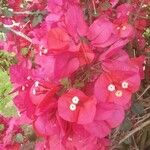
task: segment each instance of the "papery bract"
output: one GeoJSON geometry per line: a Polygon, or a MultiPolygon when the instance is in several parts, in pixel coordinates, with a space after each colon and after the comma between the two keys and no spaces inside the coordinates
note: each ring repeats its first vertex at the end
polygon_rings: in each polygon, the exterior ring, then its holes
{"type": "Polygon", "coordinates": [[[67,93],[61,96],[58,101],[58,112],[61,117],[65,120],[72,122],[75,122],[79,124],[86,124],[92,122],[94,118],[96,110],[96,99],[93,97],[89,97],[85,95],[82,91],[75,89],[70,89],[67,93]],[[76,98],[78,99],[78,103],[76,104],[73,103],[73,99],[76,98]],[[73,107],[73,110],[71,106],[75,107],[75,110],[73,107]]]}

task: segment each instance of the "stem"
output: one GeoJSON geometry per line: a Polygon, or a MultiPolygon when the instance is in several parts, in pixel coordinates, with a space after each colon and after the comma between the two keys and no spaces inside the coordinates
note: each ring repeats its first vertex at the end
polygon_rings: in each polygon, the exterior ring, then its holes
{"type": "Polygon", "coordinates": [[[96,5],[95,7],[95,2],[96,1],[92,0],[93,8],[95,16],[97,14],[96,5]]]}
{"type": "Polygon", "coordinates": [[[138,101],[150,88],[150,84],[143,92],[137,99],[138,101]]]}
{"type": "Polygon", "coordinates": [[[28,15],[32,15],[36,14],[36,12],[24,11],[22,12],[13,12],[13,14],[19,15],[23,15],[27,14],[28,15]]]}
{"type": "Polygon", "coordinates": [[[14,29],[13,30],[10,26],[9,28],[8,26],[3,24],[4,27],[8,30],[21,37],[25,39],[31,43],[32,43],[32,39],[23,33],[14,29]]]}
{"type": "Polygon", "coordinates": [[[135,22],[139,16],[140,12],[145,1],[146,0],[142,0],[138,10],[137,11],[137,12],[134,19],[133,18],[133,22],[135,22]]]}
{"type": "Polygon", "coordinates": [[[121,144],[127,139],[134,134],[142,129],[150,124],[150,120],[147,121],[143,123],[138,127],[130,131],[129,134],[126,135],[123,139],[119,141],[119,144],[121,144]]]}

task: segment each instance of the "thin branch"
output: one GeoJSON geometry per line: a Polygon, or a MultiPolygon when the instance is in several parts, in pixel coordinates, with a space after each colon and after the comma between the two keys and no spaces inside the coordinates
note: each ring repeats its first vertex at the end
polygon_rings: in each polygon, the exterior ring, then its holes
{"type": "Polygon", "coordinates": [[[146,0],[142,0],[138,10],[137,11],[137,12],[134,19],[133,18],[133,22],[135,22],[139,16],[140,12],[145,1],[146,0]]]}
{"type": "Polygon", "coordinates": [[[143,92],[137,99],[138,101],[150,88],[150,84],[143,92]]]}
{"type": "Polygon", "coordinates": [[[32,39],[23,33],[14,29],[12,29],[12,28],[5,25],[3,26],[8,30],[21,37],[25,39],[31,43],[32,43],[32,39]]]}
{"type": "Polygon", "coordinates": [[[119,144],[122,144],[123,142],[134,134],[142,129],[148,125],[150,125],[150,120],[147,121],[143,123],[138,127],[130,131],[124,138],[119,141],[119,144]]]}
{"type": "Polygon", "coordinates": [[[135,123],[135,126],[149,118],[150,118],[150,113],[149,113],[145,115],[144,116],[142,119],[135,123]]]}
{"type": "Polygon", "coordinates": [[[33,15],[38,13],[29,11],[24,11],[22,12],[13,12],[13,14],[19,15],[23,15],[27,14],[28,15],[33,15]]]}
{"type": "Polygon", "coordinates": [[[135,150],[139,150],[139,149],[135,140],[134,136],[132,136],[133,141],[135,148],[135,150]]]}

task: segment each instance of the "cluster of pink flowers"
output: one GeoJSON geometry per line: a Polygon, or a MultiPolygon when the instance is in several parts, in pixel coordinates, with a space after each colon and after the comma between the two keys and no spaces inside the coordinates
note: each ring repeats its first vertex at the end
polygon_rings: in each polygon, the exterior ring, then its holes
{"type": "Polygon", "coordinates": [[[22,124],[20,119],[14,118],[6,118],[1,115],[0,116],[0,150],[18,150],[20,146],[19,139],[18,140],[17,142],[17,137],[20,133],[22,136],[23,132],[23,131],[20,125],[22,124]]]}
{"type": "MultiPolygon", "coordinates": [[[[36,149],[41,150],[105,150],[110,146],[110,142],[106,137],[111,133],[112,129],[117,127],[123,122],[125,115],[125,111],[129,109],[132,103],[131,98],[132,94],[136,92],[140,86],[140,82],[144,77],[143,68],[144,60],[144,56],[130,58],[124,47],[134,39],[138,39],[140,47],[143,43],[143,38],[141,34],[141,29],[139,29],[138,20],[136,20],[137,28],[133,27],[133,23],[130,22],[131,16],[137,7],[126,3],[117,6],[119,0],[110,0],[110,9],[104,11],[100,10],[100,15],[92,17],[89,24],[83,13],[84,5],[78,0],[48,0],[46,3],[34,0],[30,8],[41,10],[46,7],[47,14],[40,25],[33,27],[30,23],[24,26],[23,22],[20,26],[13,29],[24,31],[32,39],[31,43],[25,39],[18,37],[14,37],[12,33],[8,33],[9,42],[0,44],[6,49],[13,50],[16,54],[19,63],[11,66],[10,71],[11,80],[14,86],[14,92],[17,92],[17,96],[13,100],[20,113],[20,117],[27,116],[35,131],[39,137],[43,137],[44,141],[37,142],[36,149]],[[27,55],[21,55],[23,47],[29,47],[27,55]]],[[[12,20],[6,18],[3,23],[11,25],[12,20]]],[[[14,18],[14,20],[21,20],[25,15],[14,18]]],[[[92,5],[97,6],[99,1],[93,1],[92,5]]],[[[18,6],[15,5],[13,9],[18,10],[18,6]]]]}

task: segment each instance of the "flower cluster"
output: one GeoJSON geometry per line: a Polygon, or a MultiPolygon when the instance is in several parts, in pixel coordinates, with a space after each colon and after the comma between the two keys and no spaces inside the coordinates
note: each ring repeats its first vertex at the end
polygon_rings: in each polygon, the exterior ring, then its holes
{"type": "MultiPolygon", "coordinates": [[[[125,115],[125,111],[129,109],[132,103],[131,99],[132,95],[139,89],[141,80],[144,78],[143,67],[145,58],[143,56],[131,58],[127,52],[127,46],[131,46],[131,41],[137,39],[139,46],[143,47],[143,38],[138,23],[140,23],[133,14],[138,6],[138,1],[136,6],[128,4],[119,4],[117,0],[110,0],[110,8],[106,9],[100,8],[99,15],[96,9],[101,2],[93,0],[89,5],[89,10],[85,9],[84,2],[79,2],[79,0],[48,0],[46,3],[35,0],[27,5],[35,11],[37,7],[40,11],[32,18],[32,14],[26,15],[26,14],[12,19],[17,20],[29,17],[34,21],[43,15],[44,17],[41,23],[35,26],[28,21],[17,26],[11,19],[1,19],[5,23],[4,27],[10,29],[11,33],[7,33],[7,40],[11,39],[8,43],[4,42],[0,45],[5,49],[15,52],[18,60],[17,64],[11,66],[10,71],[11,80],[14,86],[14,92],[17,92],[17,96],[13,100],[20,113],[20,117],[27,116],[35,131],[39,137],[43,137],[43,141],[37,142],[36,149],[41,150],[47,149],[48,150],[71,150],[75,149],[80,150],[106,150],[110,145],[107,136],[111,133],[112,129],[118,127],[124,119],[125,115]],[[90,11],[94,7],[94,14],[90,14],[86,15],[86,11],[90,11]],[[20,33],[20,31],[24,31],[26,35],[20,33]],[[132,23],[131,18],[136,19],[132,23]],[[136,28],[132,25],[136,23],[136,28]],[[9,27],[13,24],[13,29],[9,27]],[[17,33],[17,37],[12,35],[17,33]],[[41,11],[45,8],[46,12],[41,11]]],[[[8,4],[13,7],[16,12],[19,6],[12,3],[8,4]]],[[[132,53],[132,46],[129,52],[132,53]]],[[[18,0],[18,4],[22,3],[18,0]]]]}
{"type": "MultiPolygon", "coordinates": [[[[21,127],[25,122],[19,119],[14,117],[15,118],[8,118],[8,117],[6,118],[1,115],[0,116],[0,150],[17,150],[19,149],[21,144],[26,143],[29,141],[29,140],[25,134],[22,127],[21,127]]],[[[27,120],[25,116],[24,119],[26,120],[26,124],[28,119],[27,120]]]]}

